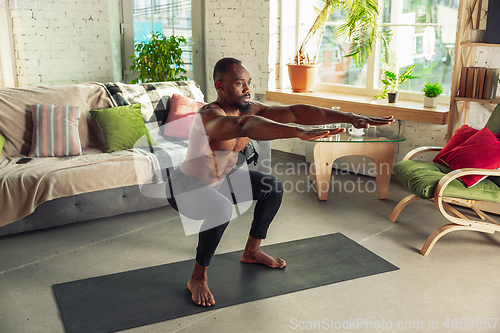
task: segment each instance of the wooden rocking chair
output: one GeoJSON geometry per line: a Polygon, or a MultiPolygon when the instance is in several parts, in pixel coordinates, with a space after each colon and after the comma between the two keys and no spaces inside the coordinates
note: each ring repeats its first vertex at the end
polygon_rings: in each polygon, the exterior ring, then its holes
{"type": "MultiPolygon", "coordinates": [[[[394,172],[399,181],[413,193],[399,202],[393,211],[389,219],[391,222],[395,222],[403,208],[412,202],[421,199],[431,199],[440,213],[451,222],[436,229],[429,237],[420,251],[423,255],[428,255],[435,244],[440,238],[452,231],[465,230],[493,233],[500,230],[500,223],[485,212],[500,214],[500,170],[466,168],[453,171],[447,167],[433,163],[412,160],[412,158],[422,153],[432,151],[439,151],[443,147],[420,147],[409,152],[402,161],[394,165],[394,172]],[[468,189],[458,178],[467,175],[485,175],[489,177],[468,189]],[[467,216],[451,205],[457,205],[471,209],[475,216],[467,216]]],[[[494,133],[500,133],[500,105],[495,108],[486,125],[494,133]]]]}

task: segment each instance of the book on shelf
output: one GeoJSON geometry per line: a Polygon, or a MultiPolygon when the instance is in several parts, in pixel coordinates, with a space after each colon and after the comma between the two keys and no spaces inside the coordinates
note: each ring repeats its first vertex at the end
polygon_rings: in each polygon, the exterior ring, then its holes
{"type": "Polygon", "coordinates": [[[477,78],[476,91],[475,98],[482,99],[483,97],[483,92],[485,80],[485,76],[487,69],[488,68],[479,68],[477,71],[477,78]]]}
{"type": "Polygon", "coordinates": [[[475,86],[477,79],[476,71],[476,67],[468,67],[467,70],[467,74],[465,91],[466,91],[465,97],[469,98],[473,98],[475,94],[475,86]]]}
{"type": "Polygon", "coordinates": [[[486,74],[485,79],[485,83],[483,91],[483,98],[486,99],[493,99],[496,97],[497,87],[498,87],[499,69],[497,68],[488,68],[486,74]]]}
{"type": "Polygon", "coordinates": [[[460,97],[479,99],[493,99],[496,97],[499,75],[499,68],[473,67],[462,67],[459,84],[458,95],[460,97]]]}
{"type": "Polygon", "coordinates": [[[498,69],[496,69],[494,76],[493,74],[492,83],[493,87],[492,87],[491,92],[489,95],[490,97],[488,98],[492,99],[496,98],[497,94],[498,82],[499,84],[500,70],[498,69]]]}
{"type": "Polygon", "coordinates": [[[459,86],[459,97],[465,97],[466,95],[466,88],[465,90],[466,85],[467,71],[467,67],[463,67],[462,66],[461,71],[459,86]]]}

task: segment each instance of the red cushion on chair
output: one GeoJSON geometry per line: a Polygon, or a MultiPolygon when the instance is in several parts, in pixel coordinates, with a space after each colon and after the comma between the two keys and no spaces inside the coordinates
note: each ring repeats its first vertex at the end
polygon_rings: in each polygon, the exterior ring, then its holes
{"type": "Polygon", "coordinates": [[[460,129],[458,129],[442,150],[441,150],[433,160],[433,162],[449,166],[449,165],[442,161],[442,156],[450,151],[464,142],[479,131],[479,130],[472,128],[467,125],[463,125],[460,129]]]}
{"type": "Polygon", "coordinates": [[[189,129],[199,108],[207,103],[199,102],[187,97],[177,94],[172,94],[170,102],[170,107],[166,123],[164,126],[164,135],[187,139],[189,136],[189,129]]]}
{"type": "MultiPolygon", "coordinates": [[[[447,163],[442,160],[443,155],[447,153],[456,147],[460,145],[479,131],[479,130],[473,128],[467,125],[463,125],[452,137],[447,143],[443,149],[439,152],[433,160],[433,162],[448,166],[449,167],[447,163]]],[[[493,134],[496,138],[500,138],[500,134],[494,133],[493,134]]]]}
{"type": "MultiPolygon", "coordinates": [[[[448,165],[454,170],[466,168],[496,169],[500,168],[500,143],[495,135],[486,127],[473,135],[463,143],[442,155],[441,160],[448,165]]],[[[461,176],[462,181],[469,187],[473,186],[488,176],[477,175],[461,176]]]]}

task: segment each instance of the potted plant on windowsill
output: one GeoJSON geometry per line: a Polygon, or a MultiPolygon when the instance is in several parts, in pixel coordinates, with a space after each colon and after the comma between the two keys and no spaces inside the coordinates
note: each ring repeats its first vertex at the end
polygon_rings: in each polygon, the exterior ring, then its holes
{"type": "Polygon", "coordinates": [[[437,106],[437,97],[441,95],[443,91],[442,86],[440,83],[436,82],[437,83],[433,83],[427,82],[422,89],[422,91],[424,94],[424,107],[428,107],[433,108],[437,106]]]}
{"type": "Polygon", "coordinates": [[[186,80],[188,78],[179,74],[187,74],[187,72],[184,68],[184,62],[181,57],[183,51],[180,47],[181,43],[186,43],[186,39],[181,36],[172,36],[168,38],[160,33],[153,33],[150,39],[146,42],[140,42],[135,44],[135,54],[128,57],[133,60],[133,64],[130,69],[139,73],[140,77],[129,82],[132,83],[157,82],[186,80]]]}
{"type": "Polygon", "coordinates": [[[388,103],[394,103],[397,101],[399,88],[402,84],[409,80],[418,78],[417,76],[413,76],[413,70],[416,65],[416,63],[406,69],[403,74],[398,76],[396,73],[389,70],[384,70],[384,77],[380,80],[383,84],[383,86],[378,94],[373,98],[378,99],[388,97],[388,103]]]}
{"type": "Polygon", "coordinates": [[[322,10],[316,9],[319,13],[291,62],[287,64],[292,91],[297,92],[311,92],[318,72],[318,57],[319,49],[326,26],[328,16],[332,13],[334,8],[340,8],[346,15],[345,22],[340,25],[338,29],[340,35],[346,36],[351,43],[351,48],[350,53],[345,57],[352,57],[354,64],[359,67],[363,66],[366,62],[372,50],[373,43],[378,39],[380,40],[383,52],[383,57],[386,58],[388,54],[388,44],[391,35],[390,31],[383,31],[380,27],[380,15],[376,0],[322,0],[326,3],[322,10]],[[317,33],[321,33],[318,45],[315,46],[317,50],[315,55],[311,57],[306,51],[306,47],[317,33]]]}

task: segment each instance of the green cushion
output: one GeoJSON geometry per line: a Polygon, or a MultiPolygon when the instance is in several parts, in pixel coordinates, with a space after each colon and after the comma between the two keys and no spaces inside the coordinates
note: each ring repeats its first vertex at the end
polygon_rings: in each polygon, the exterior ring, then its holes
{"type": "Polygon", "coordinates": [[[157,144],[150,136],[144,123],[141,111],[141,104],[128,105],[105,109],[89,111],[95,120],[102,134],[106,149],[108,153],[115,151],[129,149],[134,147],[145,147],[157,144]]]}
{"type": "Polygon", "coordinates": [[[2,150],[6,140],[5,137],[3,137],[0,133],[0,158],[2,154],[2,150]]]}
{"type": "Polygon", "coordinates": [[[486,124],[486,125],[490,130],[493,133],[500,133],[500,104],[498,104],[493,111],[491,115],[486,124]]]}
{"type": "MultiPolygon", "coordinates": [[[[420,161],[406,160],[395,164],[393,170],[396,177],[401,183],[404,186],[417,196],[424,199],[432,198],[436,187],[441,178],[452,170],[440,164],[420,161]]],[[[488,178],[469,188],[458,179],[454,179],[446,188],[443,196],[467,199],[496,202],[500,202],[500,187],[488,178]]]]}

